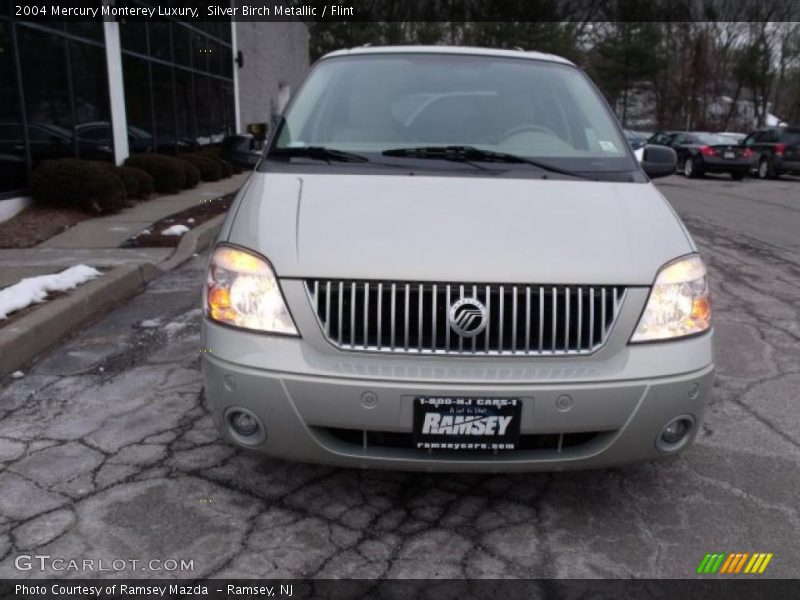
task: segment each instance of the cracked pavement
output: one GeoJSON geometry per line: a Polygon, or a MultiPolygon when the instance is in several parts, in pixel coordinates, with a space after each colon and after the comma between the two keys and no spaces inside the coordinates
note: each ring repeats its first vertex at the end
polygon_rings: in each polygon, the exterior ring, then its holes
{"type": "Polygon", "coordinates": [[[202,255],[151,284],[146,291],[45,354],[21,379],[4,379],[0,391],[0,577],[61,576],[109,576],[98,572],[17,571],[13,562],[19,554],[42,554],[68,559],[193,559],[192,571],[147,571],[130,567],[113,575],[137,577],[487,577],[691,577],[705,552],[774,552],[774,558],[763,577],[797,577],[800,572],[800,547],[795,540],[800,521],[800,409],[800,237],[800,180],[731,182],[721,177],[694,181],[672,176],[658,184],[687,223],[710,266],[716,315],[718,372],[712,402],[695,446],[677,458],[616,469],[515,476],[424,474],[360,471],[284,462],[236,449],[222,442],[204,408],[198,362],[202,255]]]}

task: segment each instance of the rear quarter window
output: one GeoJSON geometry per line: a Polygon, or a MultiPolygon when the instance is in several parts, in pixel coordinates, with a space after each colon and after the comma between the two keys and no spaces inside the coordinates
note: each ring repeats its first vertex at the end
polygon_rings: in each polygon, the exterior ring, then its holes
{"type": "Polygon", "coordinates": [[[800,130],[796,129],[787,129],[782,136],[782,141],[788,144],[800,144],[800,130]]]}

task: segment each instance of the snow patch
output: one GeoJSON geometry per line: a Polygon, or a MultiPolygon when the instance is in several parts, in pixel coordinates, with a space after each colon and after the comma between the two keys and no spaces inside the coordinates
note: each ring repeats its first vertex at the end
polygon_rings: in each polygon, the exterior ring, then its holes
{"type": "Polygon", "coordinates": [[[161,232],[161,235],[174,236],[180,236],[191,230],[186,226],[181,224],[177,224],[169,227],[161,232]]]}
{"type": "Polygon", "coordinates": [[[0,290],[0,320],[6,319],[8,315],[32,304],[45,301],[49,293],[70,290],[101,275],[100,271],[85,265],[77,265],[55,274],[26,278],[11,286],[0,290]]]}
{"type": "Polygon", "coordinates": [[[149,319],[141,321],[140,326],[142,328],[157,328],[161,326],[161,319],[149,319]]]}
{"type": "Polygon", "coordinates": [[[17,379],[24,377],[25,373],[22,371],[18,371],[20,370],[13,372],[11,375],[12,378],[17,379]]]}
{"type": "Polygon", "coordinates": [[[171,322],[164,326],[164,329],[169,337],[171,337],[186,327],[186,324],[182,323],[175,322],[171,322]]]}

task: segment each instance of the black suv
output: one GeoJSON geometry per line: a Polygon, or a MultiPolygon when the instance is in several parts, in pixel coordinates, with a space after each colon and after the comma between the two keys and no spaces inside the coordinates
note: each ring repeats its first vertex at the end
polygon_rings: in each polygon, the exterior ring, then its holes
{"type": "Polygon", "coordinates": [[[742,145],[760,154],[757,170],[758,176],[763,179],[770,178],[775,178],[784,173],[800,174],[800,127],[773,127],[759,130],[751,133],[742,141],[742,145]]]}

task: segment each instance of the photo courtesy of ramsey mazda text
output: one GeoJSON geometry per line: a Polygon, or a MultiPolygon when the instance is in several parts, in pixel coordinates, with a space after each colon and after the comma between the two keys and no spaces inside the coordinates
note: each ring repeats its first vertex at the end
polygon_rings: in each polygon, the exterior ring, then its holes
{"type": "Polygon", "coordinates": [[[702,422],[714,374],[710,297],[706,267],[685,227],[650,179],[674,173],[677,158],[671,147],[645,146],[634,154],[611,110],[586,74],[564,58],[532,52],[469,48],[404,46],[339,50],[319,59],[286,110],[258,166],[236,198],[210,257],[205,281],[202,367],[208,404],[221,433],[230,443],[297,461],[400,470],[504,472],[593,468],[672,456],[690,446],[702,422]]]}

